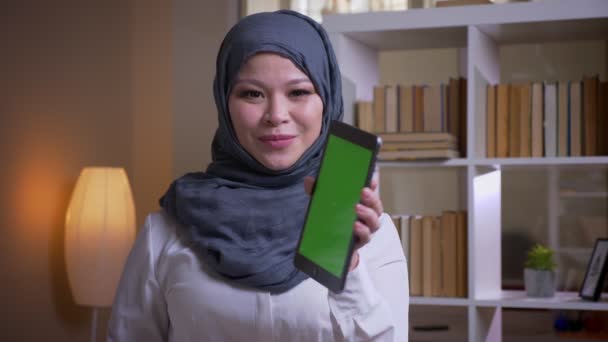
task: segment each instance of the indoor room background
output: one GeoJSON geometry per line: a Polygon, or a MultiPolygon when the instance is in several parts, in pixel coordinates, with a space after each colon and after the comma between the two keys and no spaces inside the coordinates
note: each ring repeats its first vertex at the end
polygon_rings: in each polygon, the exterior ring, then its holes
{"type": "MultiPolygon", "coordinates": [[[[0,24],[2,75],[0,79],[0,154],[3,166],[0,179],[0,261],[2,272],[0,319],[0,341],[84,341],[89,337],[91,309],[73,304],[65,273],[63,246],[65,213],[71,193],[81,168],[90,165],[120,166],[126,169],[134,194],[138,228],[148,212],[158,209],[157,201],[172,179],[189,171],[204,169],[211,158],[210,144],[217,122],[212,90],[216,52],[223,36],[246,7],[245,1],[149,0],[111,0],[88,3],[67,0],[49,1],[27,0],[3,6],[0,24]]],[[[548,198],[558,179],[553,169],[543,167],[524,171],[504,171],[502,184],[503,286],[521,286],[521,254],[534,242],[550,243],[552,232],[546,227],[552,218],[548,198]]],[[[606,82],[608,62],[607,40],[508,45],[500,48],[500,78],[502,82],[578,79],[584,75],[597,74],[606,82]]],[[[438,215],[443,208],[466,209],[465,168],[382,168],[381,181],[382,196],[386,212],[398,214],[414,211],[418,214],[438,215]],[[415,200],[428,197],[428,191],[435,192],[434,201],[415,200]]],[[[466,76],[465,50],[456,48],[443,49],[382,51],[378,55],[379,83],[419,84],[444,82],[451,77],[466,76]]],[[[604,198],[591,205],[557,204],[556,210],[568,210],[575,217],[587,217],[564,224],[588,226],[589,236],[566,235],[563,239],[585,247],[593,240],[597,224],[605,228],[608,204],[604,198]]],[[[466,309],[441,307],[413,307],[411,316],[441,316],[454,324],[455,341],[467,334],[466,309]]],[[[586,178],[593,187],[607,189],[607,169],[572,168],[560,173],[561,181],[570,184],[586,178]]],[[[537,322],[551,321],[544,315],[532,311],[530,321],[505,317],[504,333],[524,331],[537,322]]],[[[584,268],[587,259],[575,253],[561,261],[570,269],[584,268]]],[[[579,281],[580,275],[561,274],[559,284],[564,289],[579,281]]],[[[100,315],[98,337],[103,340],[109,312],[106,308],[100,315]]],[[[286,1],[275,1],[259,8],[265,10],[286,6],[286,1]]]]}

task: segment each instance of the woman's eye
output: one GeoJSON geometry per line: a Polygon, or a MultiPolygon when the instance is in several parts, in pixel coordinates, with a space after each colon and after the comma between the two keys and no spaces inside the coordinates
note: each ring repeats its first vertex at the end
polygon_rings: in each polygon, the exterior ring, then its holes
{"type": "Polygon", "coordinates": [[[254,90],[246,90],[241,92],[240,93],[240,97],[245,98],[257,98],[262,97],[262,93],[258,91],[254,90]]]}
{"type": "Polygon", "coordinates": [[[310,95],[312,92],[308,90],[304,89],[297,89],[290,92],[290,96],[299,97],[299,96],[310,95]]]}

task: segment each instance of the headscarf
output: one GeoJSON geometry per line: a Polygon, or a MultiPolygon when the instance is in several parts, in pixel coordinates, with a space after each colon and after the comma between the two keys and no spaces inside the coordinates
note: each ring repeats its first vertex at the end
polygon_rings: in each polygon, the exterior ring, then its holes
{"type": "Polygon", "coordinates": [[[316,175],[331,120],[341,120],[343,112],[340,71],[327,33],[318,23],[308,17],[293,11],[282,10],[278,12],[253,14],[242,19],[229,31],[222,43],[217,57],[214,84],[214,94],[219,124],[212,143],[212,161],[205,172],[189,173],[175,180],[160,201],[161,207],[180,224],[180,233],[205,264],[224,277],[246,286],[275,293],[287,291],[307,278],[294,267],[293,259],[304,220],[309,198],[304,189],[303,180],[306,175],[316,175]],[[321,134],[294,164],[286,170],[275,171],[267,168],[251,156],[239,143],[232,125],[228,105],[228,99],[235,79],[240,69],[251,56],[262,52],[275,53],[289,59],[310,78],[323,103],[321,134]]]}

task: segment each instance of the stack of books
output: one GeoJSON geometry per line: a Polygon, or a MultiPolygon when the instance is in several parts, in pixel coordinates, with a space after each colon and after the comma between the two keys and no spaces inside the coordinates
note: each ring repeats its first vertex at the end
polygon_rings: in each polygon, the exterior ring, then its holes
{"type": "Polygon", "coordinates": [[[418,215],[392,215],[393,221],[398,231],[406,258],[408,263],[410,291],[410,296],[439,297],[457,297],[466,298],[468,293],[467,280],[468,269],[467,262],[467,211],[444,211],[440,216],[418,215]]]}
{"type": "Polygon", "coordinates": [[[549,82],[532,82],[516,84],[506,84],[488,85],[487,92],[486,123],[487,127],[486,144],[486,154],[488,158],[527,157],[554,157],[599,156],[608,155],[608,82],[600,81],[598,75],[584,77],[580,80],[549,82]]]}
{"type": "Polygon", "coordinates": [[[379,160],[403,160],[433,158],[459,158],[458,144],[458,140],[456,136],[447,132],[418,132],[416,133],[383,133],[379,134],[383,142],[379,155],[379,160]]]}
{"type": "Polygon", "coordinates": [[[445,158],[466,157],[466,78],[452,78],[445,82],[434,84],[382,84],[374,86],[373,93],[373,101],[357,101],[357,113],[356,124],[359,128],[375,134],[383,135],[385,146],[380,156],[382,160],[445,158]]]}

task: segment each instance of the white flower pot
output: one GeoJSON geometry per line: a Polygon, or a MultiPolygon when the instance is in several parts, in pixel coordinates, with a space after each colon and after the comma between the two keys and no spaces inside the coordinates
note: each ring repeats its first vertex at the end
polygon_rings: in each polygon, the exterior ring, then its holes
{"type": "Polygon", "coordinates": [[[524,271],[524,280],[527,296],[532,297],[554,297],[556,285],[555,281],[556,277],[554,271],[544,270],[537,270],[525,268],[524,271]]]}

